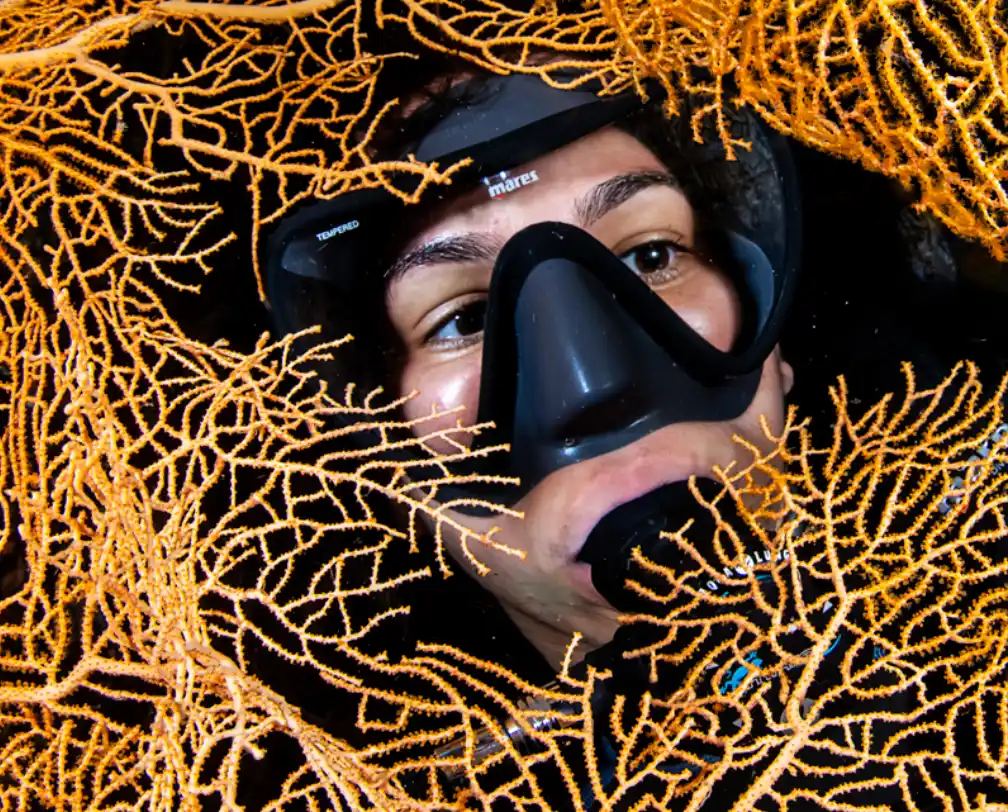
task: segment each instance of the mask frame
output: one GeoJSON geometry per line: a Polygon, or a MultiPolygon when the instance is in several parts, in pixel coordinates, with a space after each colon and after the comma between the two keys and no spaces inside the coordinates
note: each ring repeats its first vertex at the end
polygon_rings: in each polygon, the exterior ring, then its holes
{"type": "MultiPolygon", "coordinates": [[[[633,91],[612,97],[597,97],[597,88],[567,90],[553,87],[534,75],[491,77],[472,94],[464,83],[452,91],[460,103],[401,154],[446,166],[464,158],[472,162],[454,176],[450,187],[431,187],[417,205],[436,204],[500,172],[528,162],[642,109],[645,102],[633,91]]],[[[614,256],[603,273],[618,298],[647,320],[650,332],[663,337],[666,348],[677,345],[676,359],[697,380],[714,387],[757,370],[776,342],[796,284],[799,246],[797,183],[785,142],[748,112],[751,134],[759,137],[764,171],[772,171],[787,222],[783,247],[756,234],[727,230],[733,253],[750,255],[739,262],[743,274],[760,264],[752,259],[757,253],[769,262],[772,273],[759,284],[748,281],[763,327],[750,347],[725,354],[706,344],[614,256]]],[[[375,248],[389,242],[387,225],[404,217],[408,205],[385,189],[366,189],[302,207],[283,221],[270,237],[267,250],[267,285],[275,329],[280,336],[311,325],[297,323],[285,305],[284,279],[296,276],[320,282],[332,296],[350,301],[365,286],[378,291],[391,258],[375,248]]],[[[496,426],[474,439],[473,450],[511,441],[511,422],[495,404],[513,400],[514,376],[487,373],[501,345],[502,330],[488,321],[485,338],[479,412],[475,423],[494,422],[496,426]]],[[[499,482],[500,472],[514,467],[495,454],[489,459],[479,455],[451,465],[457,475],[495,475],[497,481],[481,487],[439,486],[439,499],[512,504],[529,485],[519,488],[499,482]]],[[[504,281],[495,270],[490,296],[512,296],[515,281],[504,281]]],[[[492,515],[486,506],[457,504],[454,509],[474,515],[492,515]]],[[[393,181],[402,192],[415,191],[416,177],[410,176],[393,181]]],[[[662,98],[658,83],[645,83],[651,102],[662,98]]],[[[496,265],[512,262],[503,250],[496,265]]]]}

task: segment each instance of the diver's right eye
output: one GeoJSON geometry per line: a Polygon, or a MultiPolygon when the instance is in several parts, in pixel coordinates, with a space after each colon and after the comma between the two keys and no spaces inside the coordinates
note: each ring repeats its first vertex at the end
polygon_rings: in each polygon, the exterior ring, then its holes
{"type": "Polygon", "coordinates": [[[486,308],[486,299],[470,301],[458,308],[441,321],[428,334],[425,338],[425,343],[450,344],[472,338],[482,332],[485,324],[486,308]]]}

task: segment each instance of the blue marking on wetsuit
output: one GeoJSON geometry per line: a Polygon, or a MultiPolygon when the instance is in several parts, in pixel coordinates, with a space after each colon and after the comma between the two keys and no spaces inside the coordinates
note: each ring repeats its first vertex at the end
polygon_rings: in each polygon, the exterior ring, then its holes
{"type": "MultiPolygon", "coordinates": [[[[750,670],[744,663],[735,669],[722,685],[720,690],[723,695],[736,689],[741,683],[750,670]]],[[[757,668],[762,666],[763,662],[756,652],[752,652],[745,657],[745,662],[751,664],[757,668]]]]}

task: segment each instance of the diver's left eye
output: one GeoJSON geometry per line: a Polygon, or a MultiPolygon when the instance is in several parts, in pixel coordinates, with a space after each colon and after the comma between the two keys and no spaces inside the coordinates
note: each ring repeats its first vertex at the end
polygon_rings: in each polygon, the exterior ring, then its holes
{"type": "Polygon", "coordinates": [[[680,257],[684,250],[678,245],[670,241],[652,241],[635,247],[621,255],[620,259],[632,270],[650,283],[654,283],[657,279],[648,279],[649,276],[660,276],[662,281],[675,274],[680,257]]]}

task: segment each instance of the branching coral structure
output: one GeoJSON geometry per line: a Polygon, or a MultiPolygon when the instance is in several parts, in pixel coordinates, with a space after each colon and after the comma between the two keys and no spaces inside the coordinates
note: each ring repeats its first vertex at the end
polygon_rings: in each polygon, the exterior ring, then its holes
{"type": "MultiPolygon", "coordinates": [[[[791,440],[738,474],[723,473],[726,488],[719,498],[761,505],[747,513],[758,553],[728,525],[722,525],[709,552],[685,530],[668,537],[681,551],[681,565],[660,567],[641,561],[665,586],[648,590],[660,609],[634,621],[662,632],[636,654],[650,658],[654,673],[671,670],[681,688],[620,721],[630,737],[660,719],[661,735],[630,764],[644,772],[663,762],[696,765],[695,775],[665,790],[691,808],[714,793],[718,808],[859,808],[913,801],[908,808],[983,808],[983,798],[1005,798],[1004,747],[1008,578],[1004,511],[1008,426],[1003,422],[1002,391],[984,403],[970,369],[960,369],[935,390],[916,391],[910,368],[906,398],[889,398],[854,416],[843,383],[833,393],[838,415],[831,447],[812,449],[805,425],[790,425],[791,440]]],[[[718,498],[707,505],[718,512],[718,498]]]]}
{"type": "MultiPolygon", "coordinates": [[[[273,808],[298,808],[310,798],[322,806],[452,808],[457,800],[436,780],[439,768],[464,767],[470,788],[523,806],[545,801],[535,767],[594,773],[597,795],[611,805],[643,782],[664,806],[678,798],[688,807],[747,776],[737,809],[750,808],[757,798],[843,800],[865,787],[943,784],[931,774],[952,768],[962,809],[1004,789],[1006,627],[1003,496],[1008,442],[998,394],[984,403],[969,369],[936,390],[884,402],[857,419],[847,414],[840,391],[835,446],[816,450],[805,441],[805,425],[792,422],[777,451],[736,473],[724,472],[726,500],[759,496],[780,527],[763,539],[774,556],[746,568],[733,535],[715,541],[716,557],[691,557],[688,528],[669,537],[686,551],[681,570],[661,569],[669,590],[652,590],[660,609],[631,621],[660,626],[665,634],[643,654],[681,674],[677,691],[629,705],[619,698],[611,711],[622,749],[616,786],[602,787],[594,762],[590,692],[605,673],[564,679],[546,693],[461,652],[432,644],[394,663],[367,647],[400,606],[381,613],[359,611],[361,598],[434,571],[436,559],[416,553],[411,571],[395,573],[385,561],[410,546],[408,534],[377,522],[367,505],[393,498],[417,513],[426,509],[366,458],[348,475],[346,459],[321,452],[332,437],[321,426],[332,411],[358,409],[361,423],[384,419],[370,404],[338,403],[310,389],[278,346],[248,358],[217,350],[164,386],[179,389],[140,440],[122,429],[125,398],[115,404],[94,395],[94,361],[53,371],[59,428],[49,436],[44,420],[21,430],[36,441],[33,455],[8,460],[6,498],[17,497],[28,566],[27,581],[3,604],[2,664],[10,679],[4,686],[3,792],[10,808],[54,807],[71,798],[82,808],[107,809],[126,799],[137,808],[186,808],[207,795],[230,807],[270,733],[295,741],[301,760],[273,808]],[[354,748],[302,717],[295,700],[253,675],[248,650],[260,644],[321,673],[358,708],[358,723],[376,735],[370,748],[354,748]],[[502,711],[531,724],[543,711],[511,701],[515,694],[569,704],[568,725],[529,734],[540,751],[531,757],[511,746],[495,717],[502,711]],[[487,763],[467,751],[439,762],[438,745],[461,733],[474,742],[480,728],[498,732],[502,751],[487,763]],[[686,586],[697,575],[741,588],[728,597],[686,586]],[[205,510],[215,489],[234,495],[224,515],[210,518],[205,510]],[[754,485],[784,454],[789,464],[770,487],[754,485]],[[166,431],[176,412],[193,416],[183,437],[166,431]],[[480,785],[509,761],[514,775],[498,787],[480,785]],[[323,523],[310,516],[313,502],[333,507],[323,523]],[[378,531],[376,544],[355,540],[362,527],[378,531]],[[351,578],[353,559],[366,561],[364,580],[351,578]],[[831,645],[839,634],[847,638],[840,658],[831,645]],[[683,777],[682,763],[704,767],[683,777]],[[418,793],[418,770],[431,782],[418,793]],[[49,475],[32,478],[39,460],[49,475]],[[278,380],[293,384],[278,398],[278,380]],[[145,468],[135,460],[156,450],[145,468]],[[340,552],[318,558],[321,545],[340,552]]],[[[24,412],[6,415],[20,429],[24,412]]],[[[417,461],[430,464],[418,439],[417,461]]]]}
{"type": "MultiPolygon", "coordinates": [[[[226,266],[229,247],[247,239],[255,273],[259,233],[299,201],[387,183],[392,172],[416,174],[418,187],[449,182],[455,167],[371,163],[366,142],[383,115],[371,103],[383,64],[415,55],[385,52],[363,34],[363,20],[412,30],[418,46],[455,45],[495,71],[550,70],[526,58],[534,47],[555,47],[616,90],[658,76],[672,92],[669,113],[687,93],[717,122],[726,76],[769,122],[800,139],[917,186],[924,206],[957,231],[1000,251],[1006,234],[1004,5],[837,4],[590,3],[571,14],[546,1],[520,13],[492,3],[220,2],[21,2],[0,2],[0,521],[0,797],[3,809],[446,809],[498,801],[516,809],[584,805],[583,781],[602,808],[697,808],[717,795],[731,808],[789,808],[810,800],[835,809],[871,808],[873,791],[936,798],[949,808],[1004,809],[1007,727],[1003,495],[1006,452],[999,391],[982,398],[974,370],[961,368],[939,389],[894,397],[855,417],[838,388],[835,443],[820,450],[795,414],[774,453],[724,475],[724,499],[744,504],[769,555],[753,564],[726,529],[707,558],[690,556],[689,527],[668,538],[684,549],[681,568],[650,566],[652,612],[627,620],[651,632],[638,652],[669,691],[616,701],[604,712],[618,734],[615,782],[601,780],[591,698],[605,671],[540,687],[455,649],[431,643],[392,658],[382,635],[407,610],[397,591],[446,570],[438,532],[430,548],[419,543],[418,527],[453,522],[428,498],[451,477],[418,422],[412,462],[389,462],[376,447],[348,452],[347,433],[394,429],[393,401],[379,393],[327,392],[308,368],[342,341],[298,355],[291,341],[261,341],[248,353],[188,338],[164,301],[166,292],[196,295],[202,275],[226,266]],[[341,737],[299,707],[297,692],[256,672],[261,651],[321,678],[353,719],[358,738],[341,737]],[[222,225],[223,205],[206,190],[237,177],[247,184],[247,235],[222,225]],[[243,789],[278,747],[288,753],[273,794],[249,799],[243,789]],[[570,712],[563,726],[540,725],[544,705],[562,700],[570,712]],[[518,749],[499,721],[507,716],[526,728],[532,752],[518,749]],[[476,758],[475,745],[490,736],[499,745],[491,758],[476,758]],[[731,595],[692,587],[697,577],[732,588],[731,595]],[[384,519],[389,504],[407,518],[401,525],[384,519]],[[443,781],[451,770],[463,776],[461,791],[443,781]],[[409,486],[421,469],[429,494],[409,486]]],[[[481,546],[503,544],[458,526],[476,560],[481,546]]]]}
{"type": "Polygon", "coordinates": [[[379,5],[380,18],[409,24],[421,40],[434,47],[457,47],[491,70],[548,73],[535,59],[536,49],[563,48],[569,64],[580,64],[614,90],[650,76],[662,80],[670,94],[670,112],[686,94],[696,104],[693,125],[698,137],[704,120],[712,116],[728,150],[747,146],[734,140],[726,117],[719,113],[729,85],[737,88],[739,102],[751,105],[779,130],[807,143],[897,179],[919,192],[919,205],[958,233],[979,238],[992,253],[1003,259],[1006,234],[1008,76],[1005,65],[1008,30],[1004,3],[917,2],[792,4],[783,2],[693,3],[598,0],[576,13],[562,13],[557,3],[537,3],[531,11],[518,11],[494,0],[466,3],[441,0],[407,0],[379,5]],[[449,32],[449,45],[425,32],[449,32]]]}

